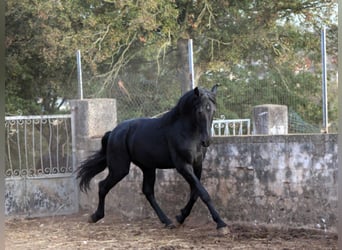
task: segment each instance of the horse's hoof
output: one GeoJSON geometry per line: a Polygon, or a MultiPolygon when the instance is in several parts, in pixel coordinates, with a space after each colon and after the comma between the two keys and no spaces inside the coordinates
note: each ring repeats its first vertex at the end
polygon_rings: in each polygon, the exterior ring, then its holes
{"type": "Polygon", "coordinates": [[[93,218],[92,220],[92,216],[89,216],[88,219],[88,223],[94,223],[93,218]]]}
{"type": "Polygon", "coordinates": [[[89,223],[94,223],[97,221],[95,220],[93,215],[91,215],[90,217],[89,215],[88,222],[89,223]]]}
{"type": "Polygon", "coordinates": [[[171,224],[166,225],[165,227],[168,229],[174,229],[177,227],[175,225],[171,223],[171,224]]]}
{"type": "Polygon", "coordinates": [[[175,228],[178,228],[184,224],[182,223],[181,223],[176,220],[175,225],[174,223],[175,228]]]}
{"type": "Polygon", "coordinates": [[[177,223],[182,224],[183,224],[184,220],[181,215],[177,215],[176,218],[177,223]]]}
{"type": "Polygon", "coordinates": [[[230,234],[230,231],[228,227],[226,226],[222,227],[221,227],[217,229],[218,235],[219,236],[224,236],[230,234]]]}

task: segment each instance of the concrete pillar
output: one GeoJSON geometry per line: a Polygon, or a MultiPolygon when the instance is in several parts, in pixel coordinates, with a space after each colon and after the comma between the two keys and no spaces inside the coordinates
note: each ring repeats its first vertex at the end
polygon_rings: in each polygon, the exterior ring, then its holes
{"type": "MultiPolygon", "coordinates": [[[[83,99],[81,100],[72,100],[70,103],[74,118],[75,133],[74,137],[75,141],[75,162],[76,168],[87,158],[92,154],[100,149],[102,136],[108,131],[112,130],[117,124],[117,118],[116,99],[83,99]]],[[[79,204],[82,209],[92,208],[92,211],[97,203],[97,190],[93,187],[97,187],[98,182],[105,177],[106,173],[102,173],[95,177],[92,184],[93,188],[87,195],[83,193],[79,193],[79,204]]]]}
{"type": "Polygon", "coordinates": [[[76,132],[77,136],[83,138],[93,138],[102,137],[106,131],[111,130],[115,127],[117,122],[116,109],[116,99],[84,99],[82,100],[71,100],[71,107],[75,113],[75,119],[77,131],[76,132]]]}
{"type": "Polygon", "coordinates": [[[253,115],[252,113],[253,121],[253,134],[258,135],[262,134],[267,135],[288,134],[288,113],[287,106],[283,105],[265,104],[266,105],[261,105],[253,107],[253,115]]]}
{"type": "Polygon", "coordinates": [[[99,150],[101,145],[101,139],[105,132],[111,130],[116,126],[117,122],[116,99],[83,99],[81,100],[72,100],[70,103],[71,107],[74,117],[75,127],[75,131],[76,157],[76,165],[77,165],[95,151],[99,150]]]}

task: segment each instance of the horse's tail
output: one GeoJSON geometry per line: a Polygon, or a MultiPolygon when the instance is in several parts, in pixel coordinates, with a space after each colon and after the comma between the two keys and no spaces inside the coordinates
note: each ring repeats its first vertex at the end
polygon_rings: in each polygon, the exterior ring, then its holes
{"type": "Polygon", "coordinates": [[[106,153],[108,138],[111,132],[112,131],[109,131],[105,133],[106,134],[102,137],[101,144],[101,148],[100,150],[96,152],[83,162],[77,170],[77,179],[81,179],[79,184],[81,192],[87,192],[88,189],[90,189],[90,182],[93,177],[104,170],[107,166],[106,153]]]}

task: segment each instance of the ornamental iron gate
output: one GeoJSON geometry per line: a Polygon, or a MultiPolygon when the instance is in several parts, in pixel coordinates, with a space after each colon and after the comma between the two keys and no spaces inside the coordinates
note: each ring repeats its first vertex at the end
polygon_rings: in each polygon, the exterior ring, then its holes
{"type": "Polygon", "coordinates": [[[24,215],[29,217],[38,216],[64,214],[75,213],[78,209],[78,192],[77,185],[74,174],[75,157],[74,153],[75,146],[73,118],[72,114],[66,115],[30,116],[15,116],[5,117],[6,162],[5,175],[6,190],[5,195],[5,211],[6,215],[24,215]]]}

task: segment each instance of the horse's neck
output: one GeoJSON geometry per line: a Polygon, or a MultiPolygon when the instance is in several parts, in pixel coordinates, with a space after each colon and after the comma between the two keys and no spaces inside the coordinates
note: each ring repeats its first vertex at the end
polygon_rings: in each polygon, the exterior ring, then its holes
{"type": "Polygon", "coordinates": [[[182,128],[182,132],[190,135],[194,135],[198,133],[199,132],[199,128],[196,123],[191,117],[183,116],[178,119],[177,122],[180,126],[182,128]]]}
{"type": "Polygon", "coordinates": [[[182,132],[190,134],[194,134],[198,133],[199,129],[195,122],[194,121],[193,117],[189,114],[180,113],[176,108],[174,108],[160,118],[159,118],[162,125],[163,126],[179,127],[182,129],[181,133],[182,132]]]}

